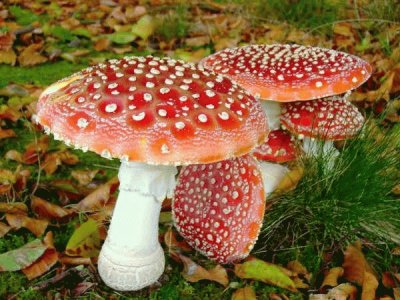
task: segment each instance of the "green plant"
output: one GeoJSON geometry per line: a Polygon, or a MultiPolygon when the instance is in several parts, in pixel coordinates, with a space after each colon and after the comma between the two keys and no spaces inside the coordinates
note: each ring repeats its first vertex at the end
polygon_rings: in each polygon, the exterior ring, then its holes
{"type": "Polygon", "coordinates": [[[165,16],[161,18],[156,28],[155,36],[156,35],[160,36],[163,39],[168,41],[174,38],[182,38],[186,36],[188,32],[190,26],[188,18],[188,12],[189,6],[184,4],[179,4],[172,10],[168,12],[165,16]]]}
{"type": "Polygon", "coordinates": [[[273,203],[272,209],[267,212],[261,238],[262,246],[270,249],[275,247],[286,248],[294,248],[313,244],[318,250],[325,250],[333,246],[340,247],[358,239],[366,239],[372,242],[400,243],[400,221],[398,217],[400,206],[400,200],[395,198],[391,193],[392,188],[398,183],[400,166],[399,154],[400,150],[400,125],[384,130],[384,135],[371,119],[364,127],[361,133],[353,140],[345,142],[340,154],[335,160],[334,167],[329,167],[328,161],[332,158],[327,155],[322,154],[316,157],[302,157],[300,161],[304,168],[304,175],[295,190],[272,199],[273,203]]]}

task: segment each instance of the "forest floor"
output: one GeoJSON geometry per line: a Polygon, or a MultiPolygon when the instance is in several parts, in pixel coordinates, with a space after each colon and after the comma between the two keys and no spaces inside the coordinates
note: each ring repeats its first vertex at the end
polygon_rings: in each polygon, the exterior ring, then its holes
{"type": "Polygon", "coordinates": [[[125,0],[51,1],[5,0],[0,3],[0,299],[268,299],[400,299],[400,160],[400,5],[397,0],[271,0],[245,1],[241,0],[171,1],[165,0],[129,1],[125,0]],[[166,56],[193,62],[221,49],[249,44],[293,43],[331,48],[357,55],[373,65],[373,74],[367,82],[351,94],[349,98],[369,120],[361,135],[348,144],[338,145],[342,154],[337,168],[326,173],[326,157],[305,158],[290,166],[294,175],[302,168],[297,187],[270,198],[264,228],[250,260],[231,265],[218,265],[192,250],[178,235],[172,225],[169,199],[164,202],[160,220],[160,238],[166,254],[166,270],[157,283],[138,292],[124,293],[111,290],[99,278],[96,268],[97,257],[104,238],[118,190],[117,176],[119,161],[103,159],[96,154],[73,149],[47,135],[31,121],[37,99],[46,86],[90,65],[128,55],[143,55],[166,56]],[[352,201],[363,194],[363,202],[352,201]],[[357,176],[358,182],[349,184],[357,176]]]}

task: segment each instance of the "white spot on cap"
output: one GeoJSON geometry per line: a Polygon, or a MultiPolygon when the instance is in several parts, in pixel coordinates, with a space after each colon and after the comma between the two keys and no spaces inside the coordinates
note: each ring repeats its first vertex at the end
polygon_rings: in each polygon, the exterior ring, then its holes
{"type": "Polygon", "coordinates": [[[354,78],[353,76],[352,81],[354,83],[358,82],[358,80],[355,76],[354,78]]]}
{"type": "Polygon", "coordinates": [[[87,127],[89,123],[87,120],[88,119],[83,118],[79,118],[77,122],[77,126],[80,128],[82,128],[82,129],[87,127]]]}
{"type": "Polygon", "coordinates": [[[165,144],[164,143],[161,147],[161,153],[164,154],[168,154],[170,152],[169,147],[165,144]]]}
{"type": "Polygon", "coordinates": [[[208,119],[206,115],[204,114],[199,114],[198,116],[198,120],[203,123],[207,122],[208,119]]]}
{"type": "Polygon", "coordinates": [[[175,127],[180,130],[184,128],[185,127],[185,123],[181,122],[177,122],[176,124],[175,122],[175,127]]]}
{"type": "Polygon", "coordinates": [[[165,78],[165,84],[170,85],[174,84],[173,83],[173,80],[167,78],[166,80],[165,78]]]}
{"type": "Polygon", "coordinates": [[[96,83],[95,82],[93,86],[96,90],[97,89],[101,87],[101,84],[97,82],[96,83]]]}
{"type": "Polygon", "coordinates": [[[284,76],[281,74],[280,75],[279,74],[277,78],[279,79],[277,80],[283,81],[284,80],[284,76]]]}
{"type": "Polygon", "coordinates": [[[229,114],[226,112],[222,112],[218,113],[218,116],[223,120],[228,120],[229,118],[229,114]]]}
{"type": "Polygon", "coordinates": [[[152,100],[153,98],[151,94],[149,93],[144,93],[143,98],[146,102],[148,102],[152,100]]]}
{"type": "Polygon", "coordinates": [[[215,96],[215,92],[211,90],[206,90],[206,95],[209,97],[214,97],[215,96]]]}
{"type": "Polygon", "coordinates": [[[132,82],[136,81],[136,77],[135,76],[131,76],[127,79],[132,82]]]}
{"type": "Polygon", "coordinates": [[[80,97],[79,96],[77,100],[80,104],[81,103],[85,101],[85,98],[81,96],[80,97]]]}
{"type": "Polygon", "coordinates": [[[113,89],[117,87],[119,85],[116,83],[112,83],[108,85],[109,90],[110,89],[113,89]]]}
{"type": "Polygon", "coordinates": [[[171,91],[169,90],[171,89],[167,88],[164,87],[160,89],[160,93],[163,94],[169,93],[171,91]]]}
{"type": "Polygon", "coordinates": [[[122,73],[116,73],[116,77],[119,78],[123,77],[125,75],[122,73]]]}
{"type": "Polygon", "coordinates": [[[117,104],[113,103],[109,103],[111,104],[107,104],[105,107],[105,111],[111,113],[116,111],[117,109],[117,104]]]}
{"type": "Polygon", "coordinates": [[[164,109],[159,109],[158,112],[159,116],[163,117],[167,116],[167,111],[164,109]]]}
{"type": "Polygon", "coordinates": [[[152,88],[156,85],[152,82],[146,82],[146,87],[148,88],[152,88]]]}
{"type": "Polygon", "coordinates": [[[323,86],[323,83],[321,81],[317,81],[315,84],[316,87],[318,88],[323,86]]]}
{"type": "Polygon", "coordinates": [[[144,119],[145,117],[145,112],[140,112],[139,114],[133,115],[132,114],[132,119],[135,121],[140,121],[144,119]]]}

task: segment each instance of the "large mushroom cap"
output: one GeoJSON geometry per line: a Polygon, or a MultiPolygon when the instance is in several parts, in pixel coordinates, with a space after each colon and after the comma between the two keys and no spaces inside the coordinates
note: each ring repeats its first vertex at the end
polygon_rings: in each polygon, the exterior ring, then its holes
{"type": "Polygon", "coordinates": [[[257,161],[249,155],[206,165],[191,165],[182,168],[175,191],[172,208],[174,222],[177,229],[189,244],[208,257],[222,263],[230,263],[247,256],[253,247],[257,238],[262,224],[265,207],[265,197],[262,178],[257,161]]]}
{"type": "Polygon", "coordinates": [[[325,140],[341,140],[353,137],[361,128],[364,122],[364,118],[355,106],[349,102],[337,96],[320,99],[310,101],[302,101],[289,103],[285,103],[282,108],[281,123],[285,127],[293,134],[325,140]]]}
{"type": "Polygon", "coordinates": [[[265,142],[253,150],[253,155],[259,160],[272,162],[283,163],[291,161],[296,158],[296,146],[294,137],[288,132],[280,129],[278,129],[270,132],[265,142]]]}
{"type": "Polygon", "coordinates": [[[263,141],[268,130],[265,116],[259,103],[230,80],[214,73],[205,71],[192,64],[167,58],[149,57],[127,57],[118,60],[114,59],[74,74],[52,85],[43,92],[37,106],[37,120],[56,137],[81,148],[91,150],[109,158],[116,157],[133,161],[161,164],[183,164],[212,162],[229,158],[246,153],[263,141]]]}
{"type": "Polygon", "coordinates": [[[202,66],[215,72],[224,75],[238,83],[254,95],[258,95],[263,99],[283,102],[315,99],[343,93],[359,86],[369,78],[372,68],[367,62],[353,55],[329,49],[308,46],[276,44],[272,45],[253,45],[223,50],[205,58],[201,61],[202,66]]]}

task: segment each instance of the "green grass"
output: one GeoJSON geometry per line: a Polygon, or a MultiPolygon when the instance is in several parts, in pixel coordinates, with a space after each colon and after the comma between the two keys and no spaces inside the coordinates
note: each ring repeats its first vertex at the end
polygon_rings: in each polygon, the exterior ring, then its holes
{"type": "Polygon", "coordinates": [[[289,249],[312,245],[321,251],[328,249],[334,245],[338,248],[358,239],[363,239],[378,243],[400,243],[400,221],[398,217],[400,210],[400,200],[395,198],[389,191],[398,183],[400,166],[399,154],[400,144],[400,126],[396,126],[386,131],[384,136],[377,141],[370,122],[356,139],[347,142],[341,151],[341,155],[337,157],[333,168],[328,167],[326,155],[321,155],[316,158],[310,157],[302,157],[301,162],[304,166],[305,174],[295,190],[272,200],[274,204],[271,210],[267,212],[262,233],[262,247],[269,249],[289,249]]]}
{"type": "Polygon", "coordinates": [[[190,23],[188,17],[188,12],[189,6],[181,3],[175,7],[163,16],[160,19],[156,27],[155,36],[159,36],[163,40],[169,41],[175,38],[179,39],[185,37],[188,33],[190,27],[190,23]]]}

